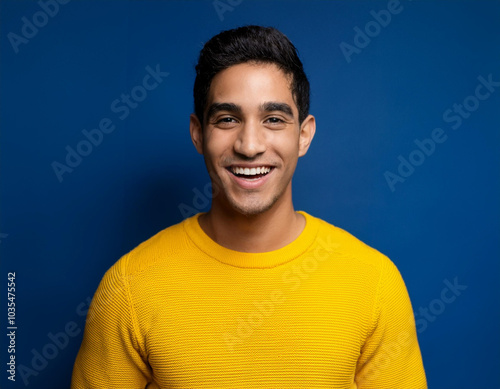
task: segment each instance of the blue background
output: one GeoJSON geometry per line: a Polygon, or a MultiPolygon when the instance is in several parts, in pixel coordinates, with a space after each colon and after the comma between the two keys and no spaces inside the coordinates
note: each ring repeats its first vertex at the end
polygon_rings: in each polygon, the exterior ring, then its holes
{"type": "MultiPolygon", "coordinates": [[[[354,44],[355,26],[362,30],[375,18],[370,12],[387,9],[388,1],[235,1],[221,14],[211,1],[73,1],[63,5],[33,37],[13,50],[8,33],[21,34],[24,16],[29,22],[42,8],[36,1],[1,1],[1,19],[0,117],[1,217],[1,309],[7,313],[7,272],[16,271],[17,313],[16,361],[36,374],[23,373],[29,388],[69,388],[72,366],[81,341],[87,306],[103,274],[118,258],[161,229],[178,222],[190,213],[207,210],[207,197],[194,194],[206,190],[209,179],[201,156],[197,154],[190,140],[188,128],[196,59],[204,42],[219,31],[246,24],[272,25],[282,30],[298,48],[312,87],[311,112],[317,117],[318,129],[308,155],[300,160],[293,182],[295,207],[345,229],[390,257],[400,270],[407,285],[418,321],[419,338],[430,389],[500,388],[499,248],[500,91],[498,86],[454,131],[442,114],[474,93],[480,75],[500,82],[500,1],[403,1],[387,26],[372,31],[370,42],[346,59],[339,44],[354,44]],[[94,129],[102,118],[109,118],[116,126],[71,173],[64,173],[60,183],[51,165],[55,161],[65,163],[67,145],[74,149],[85,138],[81,131],[94,129]],[[438,126],[448,137],[402,182],[389,186],[383,174],[388,171],[398,175],[399,155],[406,159],[417,147],[413,141],[427,139],[438,126]],[[110,108],[113,101],[143,82],[147,65],[170,74],[123,120],[110,108]],[[444,303],[441,297],[447,281],[466,286],[453,302],[444,303]],[[60,347],[54,348],[51,338],[73,321],[79,334],[60,338],[60,347]],[[32,365],[35,354],[45,352],[54,357],[37,368],[32,365]],[[421,308],[435,313],[426,319],[421,308]]],[[[13,385],[2,368],[1,388],[25,388],[19,369],[13,385]]],[[[7,338],[3,335],[0,352],[2,367],[7,361],[7,338]]],[[[1,326],[6,331],[6,313],[1,326]]]]}

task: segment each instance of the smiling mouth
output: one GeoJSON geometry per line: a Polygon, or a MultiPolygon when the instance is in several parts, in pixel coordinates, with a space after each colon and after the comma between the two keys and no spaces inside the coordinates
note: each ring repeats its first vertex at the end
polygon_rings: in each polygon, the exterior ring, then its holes
{"type": "Polygon", "coordinates": [[[265,176],[271,172],[275,168],[268,166],[264,166],[253,168],[246,168],[234,166],[226,168],[227,170],[237,177],[245,179],[249,181],[254,181],[265,176]]]}

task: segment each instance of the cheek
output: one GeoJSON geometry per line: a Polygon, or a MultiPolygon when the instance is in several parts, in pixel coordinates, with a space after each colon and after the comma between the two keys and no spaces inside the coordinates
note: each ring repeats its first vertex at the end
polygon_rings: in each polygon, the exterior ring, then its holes
{"type": "Polygon", "coordinates": [[[205,158],[211,161],[212,165],[218,165],[221,159],[228,156],[230,153],[231,147],[231,143],[229,137],[217,137],[213,136],[205,139],[204,145],[205,158]]]}
{"type": "Polygon", "coordinates": [[[274,135],[272,139],[270,144],[273,144],[273,149],[280,155],[281,155],[284,160],[288,160],[298,158],[299,148],[299,141],[298,136],[290,136],[290,134],[283,136],[283,133],[278,135],[274,135]]]}

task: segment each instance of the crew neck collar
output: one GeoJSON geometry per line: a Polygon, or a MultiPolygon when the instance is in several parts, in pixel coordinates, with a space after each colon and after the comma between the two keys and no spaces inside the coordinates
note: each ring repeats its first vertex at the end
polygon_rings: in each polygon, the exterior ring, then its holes
{"type": "Polygon", "coordinates": [[[184,223],[185,230],[189,237],[198,248],[206,254],[220,262],[229,265],[242,268],[271,268],[288,262],[302,255],[311,245],[315,240],[318,230],[318,223],[316,218],[303,211],[296,211],[304,216],[306,220],[306,224],[302,232],[294,241],[283,247],[272,251],[260,253],[249,253],[236,251],[222,246],[213,240],[204,232],[199,223],[198,218],[204,213],[199,213],[185,220],[184,223]]]}

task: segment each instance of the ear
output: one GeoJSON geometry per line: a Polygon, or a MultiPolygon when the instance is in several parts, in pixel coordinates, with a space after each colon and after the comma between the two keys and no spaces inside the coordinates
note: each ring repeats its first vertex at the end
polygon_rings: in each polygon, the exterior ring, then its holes
{"type": "Polygon", "coordinates": [[[299,157],[304,156],[307,152],[310,145],[315,134],[316,126],[315,117],[311,115],[308,115],[301,125],[299,139],[299,157]]]}
{"type": "Polygon", "coordinates": [[[192,141],[198,153],[203,154],[203,136],[202,127],[198,118],[195,114],[191,114],[190,117],[190,132],[192,141]]]}

